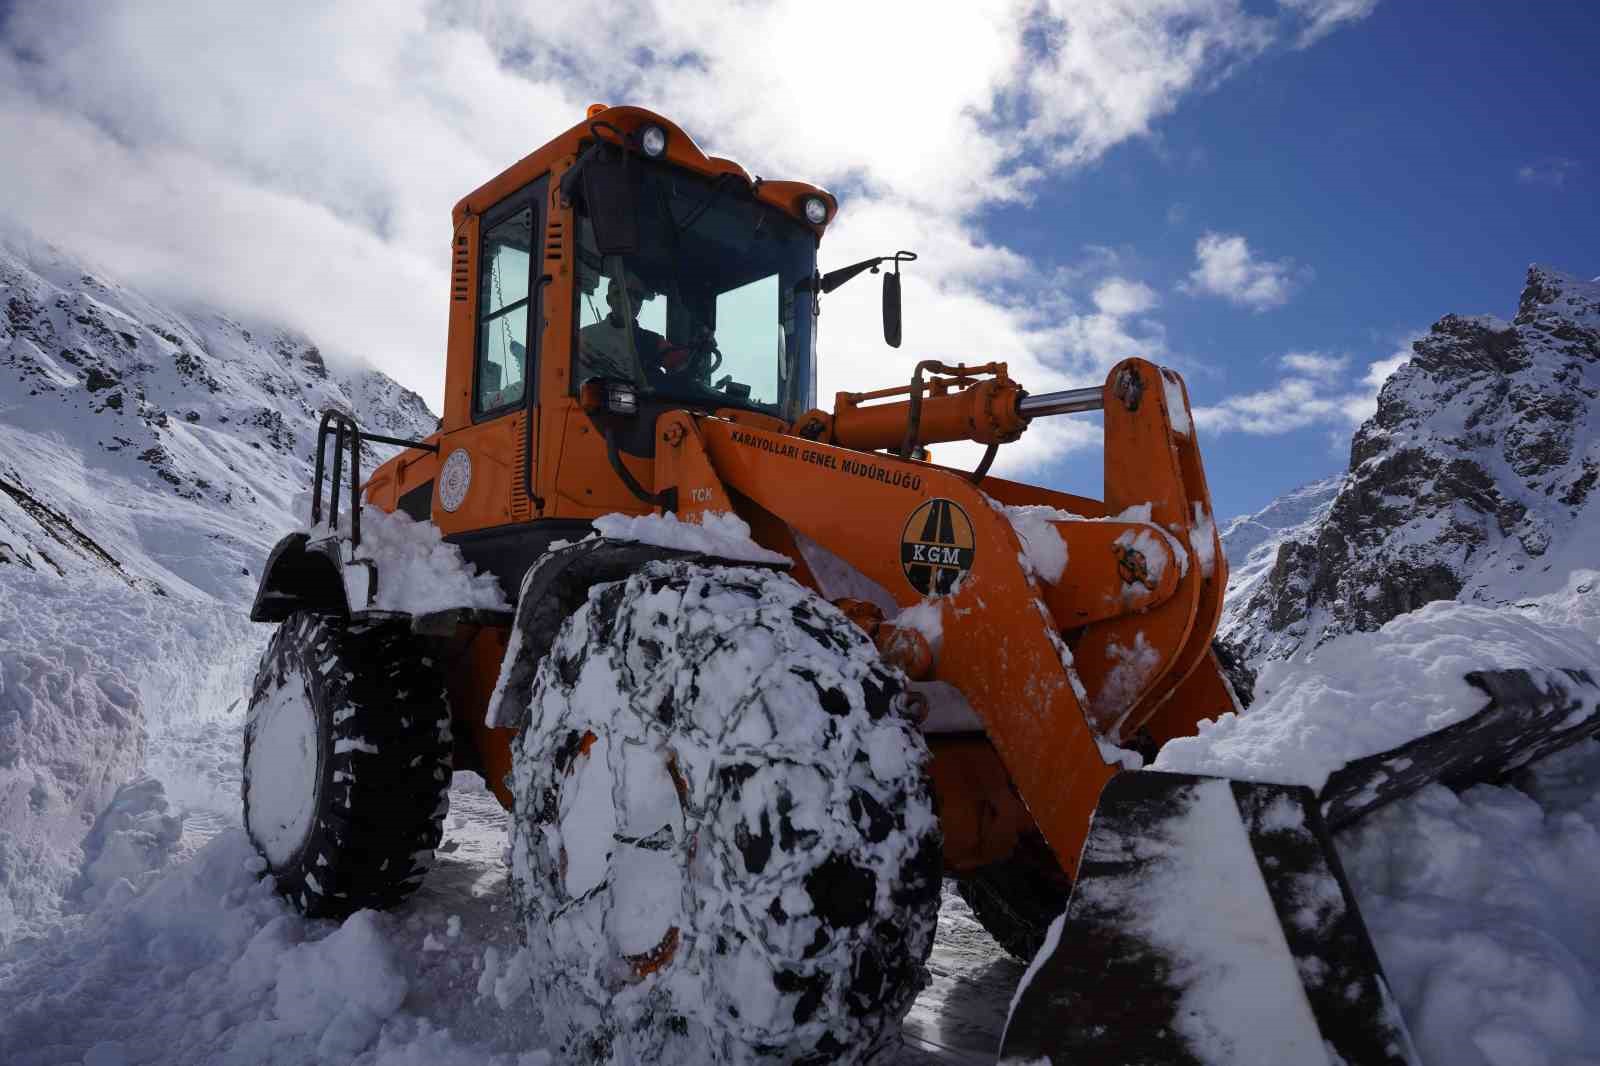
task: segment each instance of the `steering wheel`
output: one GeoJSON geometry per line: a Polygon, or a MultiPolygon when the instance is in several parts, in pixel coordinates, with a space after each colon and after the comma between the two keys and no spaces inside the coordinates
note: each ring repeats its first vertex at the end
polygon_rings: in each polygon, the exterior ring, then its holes
{"type": "Polygon", "coordinates": [[[662,349],[660,359],[662,370],[670,376],[682,378],[708,378],[722,365],[723,359],[711,330],[702,328],[693,341],[685,344],[675,345],[662,349]]]}

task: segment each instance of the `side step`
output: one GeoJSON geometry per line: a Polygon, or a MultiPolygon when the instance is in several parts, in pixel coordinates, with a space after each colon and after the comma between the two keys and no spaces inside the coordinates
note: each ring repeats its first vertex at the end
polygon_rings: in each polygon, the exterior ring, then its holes
{"type": "Polygon", "coordinates": [[[1310,789],[1146,770],[1116,775],[1106,786],[1094,819],[1068,909],[1056,922],[1015,997],[1001,1047],[1001,1063],[1207,1064],[1388,1064],[1414,1066],[1418,1063],[1310,789]]]}

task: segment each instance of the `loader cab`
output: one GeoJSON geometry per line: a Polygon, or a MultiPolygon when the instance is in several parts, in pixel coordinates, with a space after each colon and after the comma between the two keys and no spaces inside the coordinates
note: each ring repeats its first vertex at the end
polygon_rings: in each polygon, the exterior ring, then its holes
{"type": "MultiPolygon", "coordinates": [[[[574,395],[586,380],[625,384],[637,396],[641,421],[674,406],[701,410],[746,409],[791,421],[815,405],[815,307],[810,282],[816,271],[817,234],[809,227],[753,195],[751,183],[728,173],[713,179],[671,165],[634,159],[624,203],[598,202],[587,192],[574,197],[571,262],[572,336],[552,339],[546,359],[565,353],[570,366],[561,390],[574,395]],[[627,213],[636,238],[631,249],[618,253],[605,245],[595,215],[627,213]]],[[[534,273],[536,207],[529,189],[488,210],[481,225],[473,399],[474,422],[516,412],[523,407],[529,380],[529,321],[540,279],[534,273]]]]}
{"type": "Polygon", "coordinates": [[[462,542],[547,533],[560,539],[582,534],[591,518],[613,512],[641,513],[652,508],[628,488],[616,465],[648,487],[654,478],[655,420],[664,411],[687,408],[777,428],[816,406],[816,269],[819,240],[838,209],[833,197],[810,183],[755,178],[732,160],[707,155],[675,123],[640,107],[599,108],[459,201],[454,211],[444,407],[437,458],[405,457],[374,475],[374,500],[434,522],[446,536],[462,542]],[[597,155],[626,160],[625,180],[609,182],[610,199],[582,174],[597,155]],[[633,408],[598,411],[584,400],[586,381],[632,397],[633,408]],[[607,238],[607,222],[624,217],[631,235],[623,248],[607,238]],[[640,132],[653,127],[665,136],[650,153],[641,147],[640,132]]]}
{"type": "Polygon", "coordinates": [[[815,314],[810,282],[816,271],[817,235],[797,219],[755,198],[750,183],[726,174],[713,180],[669,165],[637,160],[628,192],[636,239],[634,250],[605,255],[593,215],[612,206],[580,198],[576,205],[573,378],[576,384],[597,378],[629,382],[637,390],[641,410],[687,407],[704,410],[747,409],[791,421],[815,404],[815,314]]]}

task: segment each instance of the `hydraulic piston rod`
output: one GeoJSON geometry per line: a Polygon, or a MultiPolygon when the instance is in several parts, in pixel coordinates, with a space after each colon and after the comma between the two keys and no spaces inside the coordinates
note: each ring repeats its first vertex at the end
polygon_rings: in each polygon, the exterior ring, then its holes
{"type": "Polygon", "coordinates": [[[1021,417],[1029,419],[1042,416],[1098,411],[1103,408],[1103,388],[1097,386],[1025,396],[1017,402],[1017,412],[1021,417]]]}
{"type": "MultiPolygon", "coordinates": [[[[831,421],[832,442],[863,450],[903,448],[908,438],[915,445],[967,439],[990,445],[1016,439],[1032,418],[1102,410],[1104,388],[1090,387],[1023,396],[1020,387],[1002,376],[972,382],[954,391],[941,390],[913,401],[861,404],[910,391],[905,387],[861,394],[839,394],[831,421]]],[[[994,372],[988,366],[970,368],[971,372],[994,372]]]]}

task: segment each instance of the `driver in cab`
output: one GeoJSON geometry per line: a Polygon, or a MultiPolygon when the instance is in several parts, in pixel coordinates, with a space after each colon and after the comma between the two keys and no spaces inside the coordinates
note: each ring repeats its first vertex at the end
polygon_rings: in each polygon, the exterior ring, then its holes
{"type": "Polygon", "coordinates": [[[638,322],[643,303],[656,297],[629,271],[624,285],[621,278],[608,279],[606,295],[608,313],[599,321],[583,327],[579,332],[580,380],[600,376],[636,380],[635,367],[642,367],[646,378],[652,383],[658,383],[668,374],[677,375],[689,371],[693,353],[690,347],[671,344],[666,338],[638,322]]]}

